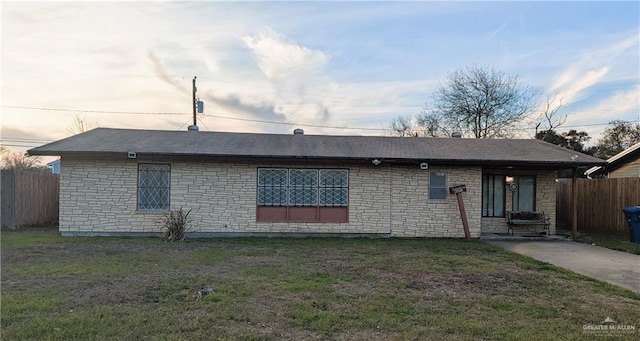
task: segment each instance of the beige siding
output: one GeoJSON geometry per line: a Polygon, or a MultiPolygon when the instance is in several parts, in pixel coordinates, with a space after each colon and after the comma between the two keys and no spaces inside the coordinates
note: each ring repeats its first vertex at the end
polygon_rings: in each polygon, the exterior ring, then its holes
{"type": "MultiPolygon", "coordinates": [[[[349,168],[349,223],[256,223],[256,180],[258,167],[285,166],[276,164],[171,162],[170,207],[192,209],[193,232],[254,233],[377,233],[405,237],[464,237],[456,195],[448,195],[446,200],[428,200],[429,172],[441,172],[447,174],[447,186],[466,184],[468,191],[462,195],[472,237],[480,237],[481,224],[484,230],[493,226],[481,218],[481,167],[432,167],[428,170],[420,170],[418,166],[357,166],[331,164],[326,167],[349,168]]],[[[160,232],[162,214],[136,212],[137,160],[102,161],[65,159],[61,174],[60,215],[60,231],[69,233],[160,232]]],[[[538,177],[537,207],[550,214],[555,213],[555,201],[552,172],[538,177]]],[[[506,225],[502,219],[499,225],[506,231],[506,225]]]]}
{"type": "Polygon", "coordinates": [[[156,225],[162,216],[157,214],[136,214],[137,164],[135,160],[127,161],[79,161],[66,158],[61,168],[60,181],[60,218],[59,224],[61,232],[119,232],[123,231],[140,232],[153,232],[158,231],[156,225]]]}
{"type": "Polygon", "coordinates": [[[613,178],[636,177],[640,177],[640,159],[628,163],[612,172],[609,173],[609,178],[613,178]]]}
{"type": "Polygon", "coordinates": [[[480,236],[481,196],[481,167],[459,168],[440,168],[432,167],[427,171],[421,170],[417,167],[393,168],[392,210],[391,223],[393,236],[414,237],[464,237],[464,232],[456,195],[447,194],[447,200],[428,200],[428,181],[430,172],[441,172],[447,174],[447,186],[466,184],[467,192],[462,194],[463,200],[472,238],[480,236]]]}

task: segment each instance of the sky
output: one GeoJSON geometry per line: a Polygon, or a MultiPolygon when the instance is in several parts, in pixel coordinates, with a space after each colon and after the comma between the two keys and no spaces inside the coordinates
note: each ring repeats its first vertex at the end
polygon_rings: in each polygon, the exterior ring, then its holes
{"type": "MultiPolygon", "coordinates": [[[[1,56],[0,68],[1,116],[0,142],[5,147],[21,151],[69,136],[76,116],[90,127],[184,130],[192,123],[192,81],[197,76],[197,97],[204,102],[204,113],[198,115],[199,130],[289,134],[299,126],[308,134],[353,135],[385,135],[393,117],[418,115],[432,100],[433,91],[455,70],[475,65],[499,69],[538,91],[540,109],[547,95],[555,96],[556,104],[563,104],[556,117],[567,117],[559,131],[574,129],[588,132],[594,144],[610,120],[640,121],[640,1],[613,2],[483,1],[341,2],[218,2],[202,1],[182,2],[160,1],[132,2],[22,2],[4,1],[0,4],[1,56]]],[[[532,139],[539,116],[534,115],[521,124],[519,137],[532,139]]]]}

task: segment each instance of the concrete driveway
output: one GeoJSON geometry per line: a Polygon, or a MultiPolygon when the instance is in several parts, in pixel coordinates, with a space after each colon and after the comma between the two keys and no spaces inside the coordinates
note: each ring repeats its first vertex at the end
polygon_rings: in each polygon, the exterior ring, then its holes
{"type": "Polygon", "coordinates": [[[581,274],[626,288],[640,294],[640,256],[582,243],[567,241],[488,241],[489,243],[503,248],[507,250],[558,266],[572,271],[581,274]]]}

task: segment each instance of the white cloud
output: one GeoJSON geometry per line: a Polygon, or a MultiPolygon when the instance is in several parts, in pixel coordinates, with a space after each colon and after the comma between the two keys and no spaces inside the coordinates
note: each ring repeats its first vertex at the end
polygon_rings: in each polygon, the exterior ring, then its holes
{"type": "Polygon", "coordinates": [[[557,92],[565,103],[569,104],[581,99],[586,95],[584,91],[602,80],[609,71],[609,67],[601,67],[603,68],[588,70],[570,70],[561,75],[559,78],[549,91],[552,93],[557,92]]]}
{"type": "Polygon", "coordinates": [[[272,97],[274,112],[285,117],[288,122],[308,122],[315,123],[326,122],[331,116],[330,109],[323,103],[325,99],[313,95],[326,93],[329,77],[323,73],[323,69],[330,57],[321,51],[311,49],[286,39],[272,29],[267,27],[254,37],[246,36],[241,39],[246,46],[253,54],[258,66],[264,75],[274,88],[272,97]]]}
{"type": "Polygon", "coordinates": [[[640,112],[640,85],[629,90],[616,92],[611,96],[600,101],[596,104],[585,109],[585,113],[581,115],[581,119],[593,119],[602,120],[602,118],[611,115],[619,115],[617,116],[628,115],[630,116],[636,113],[640,112]]]}
{"type": "Polygon", "coordinates": [[[588,89],[602,82],[630,81],[637,81],[638,74],[629,74],[628,68],[624,67],[620,68],[619,65],[625,65],[624,61],[629,58],[634,59],[637,64],[637,53],[640,40],[640,35],[635,32],[619,40],[604,46],[596,46],[584,52],[575,59],[556,77],[549,89],[549,92],[558,93],[563,100],[564,103],[568,105],[582,99],[589,94],[588,89]]]}
{"type": "Polygon", "coordinates": [[[269,28],[265,28],[257,37],[244,37],[243,40],[248,48],[252,50],[258,62],[260,68],[267,78],[272,81],[279,82],[294,80],[300,80],[306,77],[317,75],[325,64],[330,59],[327,55],[320,51],[310,49],[285,40],[273,30],[269,28]]]}

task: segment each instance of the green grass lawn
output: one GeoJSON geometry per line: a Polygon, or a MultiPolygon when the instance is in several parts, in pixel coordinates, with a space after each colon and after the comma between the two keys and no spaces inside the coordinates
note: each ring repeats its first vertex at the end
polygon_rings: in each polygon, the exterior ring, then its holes
{"type": "MultiPolygon", "coordinates": [[[[275,239],[249,238],[193,240],[169,244],[153,238],[61,238],[51,229],[9,231],[2,229],[1,340],[133,340],[138,339],[161,340],[284,340],[318,339],[369,340],[409,339],[500,340],[578,340],[598,337],[583,331],[583,325],[598,324],[609,316],[619,324],[640,326],[640,295],[477,241],[438,239],[275,239]],[[210,285],[216,292],[198,301],[196,291],[203,285],[210,285]]],[[[623,339],[636,340],[640,331],[618,336],[623,339]]]]}
{"type": "MultiPolygon", "coordinates": [[[[608,233],[585,231],[579,231],[575,241],[591,244],[611,249],[625,252],[633,254],[640,255],[640,243],[634,243],[630,242],[630,238],[628,233],[608,233]]],[[[559,231],[559,233],[567,236],[571,236],[571,231],[566,231],[559,231]]]]}

